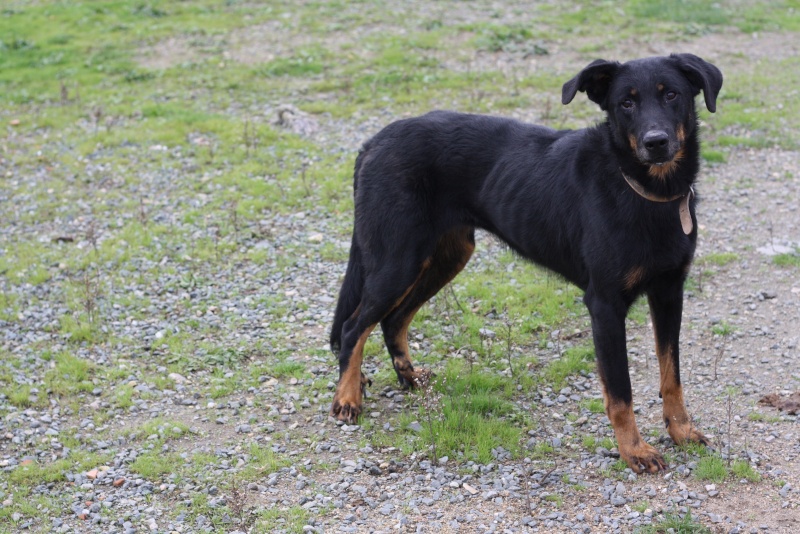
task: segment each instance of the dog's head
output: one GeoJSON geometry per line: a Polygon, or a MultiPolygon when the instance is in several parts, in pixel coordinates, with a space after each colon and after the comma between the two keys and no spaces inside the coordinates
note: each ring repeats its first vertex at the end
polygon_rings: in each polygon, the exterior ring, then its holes
{"type": "Polygon", "coordinates": [[[694,97],[703,92],[707,109],[714,113],[716,109],[716,99],[722,85],[722,74],[715,66],[692,54],[674,54],[667,57],[655,57],[636,60],[625,63],[595,60],[562,87],[562,104],[570,103],[578,91],[586,92],[589,99],[598,104],[606,112],[617,143],[630,148],[638,161],[647,166],[651,175],[661,178],[667,177],[683,155],[684,142],[696,127],[696,119],[694,97]]]}

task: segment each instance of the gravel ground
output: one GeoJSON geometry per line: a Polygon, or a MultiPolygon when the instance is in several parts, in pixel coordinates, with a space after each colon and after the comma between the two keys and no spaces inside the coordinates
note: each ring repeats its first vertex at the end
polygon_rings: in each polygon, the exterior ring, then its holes
{"type": "MultiPolygon", "coordinates": [[[[691,412],[725,456],[747,459],[764,479],[758,483],[743,481],[707,484],[690,475],[697,462],[678,452],[666,475],[637,476],[627,470],[610,478],[603,475],[616,461],[615,451],[599,448],[594,454],[569,438],[579,435],[612,436],[606,417],[580,408],[579,400],[598,397],[599,387],[595,375],[573,377],[565,389],[529,392],[540,429],[531,431],[529,444],[548,442],[556,448],[552,458],[511,460],[504,450],[495,451],[496,461],[485,465],[401,454],[391,448],[373,449],[364,429],[338,424],[327,416],[335,374],[334,358],[320,355],[325,339],[343,263],[297,257],[289,271],[265,277],[259,267],[211,273],[213,284],[198,290],[165,291],[180,271],[144,285],[133,283],[116,291],[141,292],[149,296],[152,310],[171,310],[137,321],[114,313],[108,327],[136,343],[123,347],[95,347],[77,353],[100,366],[109,364],[111,352],[128,375],[121,379],[139,393],[129,410],[114,408],[100,395],[115,384],[103,384],[84,395],[78,410],[54,401],[45,409],[16,410],[2,397],[2,467],[7,470],[32,462],[66,457],[70,450],[58,441],[62,430],[78,428],[81,448],[114,455],[107,465],[67,475],[67,481],[39,485],[33,493],[57,499],[64,509],[48,518],[21,518],[17,526],[60,532],[197,532],[210,525],[203,514],[190,520],[169,513],[174,504],[189,501],[198,493],[206,494],[210,508],[241,501],[247,507],[301,507],[309,513],[305,532],[463,531],[468,532],[626,532],[670,510],[686,511],[715,530],[729,532],[794,532],[798,527],[800,434],[794,417],[755,404],[766,393],[785,395],[799,389],[796,369],[800,292],[793,268],[775,268],[769,255],[800,240],[797,215],[798,182],[785,178],[800,168],[800,154],[777,150],[741,150],[732,152],[727,163],[706,167],[701,178],[699,269],[706,254],[733,251],[738,259],[714,270],[686,298],[683,363],[686,392],[691,412]],[[296,349],[292,359],[303,364],[314,377],[329,378],[328,389],[310,394],[302,380],[261,377],[259,385],[215,401],[207,395],[208,376],[171,376],[174,387],[166,390],[141,380],[141,365],[152,340],[185,327],[189,319],[217,327],[222,345],[234,346],[243,340],[261,340],[274,349],[286,342],[296,349]],[[159,442],[162,451],[188,458],[203,452],[212,460],[193,476],[144,478],[130,471],[130,463],[159,442]],[[253,443],[266,445],[292,464],[250,483],[235,495],[218,491],[219,480],[233,480],[251,458],[247,447],[253,443]],[[292,331],[272,331],[273,310],[247,295],[271,291],[289,306],[292,331]],[[128,433],[153,417],[184,425],[164,424],[148,438],[128,433]],[[240,317],[237,329],[224,328],[219,316],[228,311],[240,317]],[[215,293],[218,310],[200,311],[205,291],[215,293]],[[735,328],[730,336],[713,335],[712,326],[725,321],[735,328]],[[112,417],[101,427],[93,423],[92,412],[108,409],[112,417]],[[767,413],[767,420],[753,420],[750,412],[767,413]],[[572,412],[581,416],[571,423],[564,416],[572,412]],[[174,437],[161,443],[158,435],[174,437]]],[[[34,348],[52,335],[46,329],[64,310],[44,305],[25,308],[23,320],[3,324],[2,347],[13,354],[26,356],[26,367],[13,370],[23,382],[40,375],[48,366],[34,348]]],[[[644,430],[661,429],[652,333],[648,325],[630,330],[629,350],[638,416],[644,430]]],[[[277,231],[268,243],[252,243],[280,250],[283,244],[304,243],[313,251],[327,224],[322,214],[298,213],[265,222],[277,231]]],[[[374,419],[378,434],[390,414],[413,409],[414,396],[389,388],[374,392],[366,404],[366,418],[374,419]]],[[[489,236],[481,234],[475,264],[487,261],[502,247],[489,236]]],[[[49,240],[57,229],[33,225],[10,232],[33,232],[49,240]]],[[[542,362],[557,358],[559,347],[535,350],[542,362]]],[[[170,178],[153,176],[152,187],[162,187],[170,178]]],[[[368,361],[368,372],[386,362],[368,361]]],[[[173,218],[166,205],[160,217],[173,218]]],[[[47,285],[22,291],[48,291],[47,285]]],[[[671,449],[663,437],[658,447],[671,449]]]]}
{"type": "MultiPolygon", "coordinates": [[[[25,303],[15,321],[0,321],[0,347],[22,365],[1,364],[18,384],[29,384],[32,401],[47,394],[36,387],[54,363],[41,349],[68,350],[114,375],[63,404],[54,398],[43,408],[18,408],[0,394],[0,467],[7,473],[38,463],[44,465],[69,457],[75,448],[110,460],[36,487],[30,500],[42,513],[14,516],[6,531],[99,532],[233,532],[248,528],[252,511],[303,510],[301,526],[277,523],[276,532],[630,532],[670,513],[688,513],[715,532],[797,532],[800,527],[800,436],[796,417],[757,403],[767,393],[785,396],[799,390],[800,290],[797,267],[776,267],[772,256],[800,245],[800,152],[738,148],[726,153],[726,163],[706,165],[699,180],[697,285],[687,292],[684,315],[682,373],[690,412],[724,458],[747,460],[762,478],[758,483],[745,479],[713,484],[693,476],[698,456],[674,449],[662,428],[656,361],[650,325],[631,325],[628,344],[637,416],[642,432],[657,431],[652,441],[672,458],[668,473],[641,476],[616,468],[616,450],[582,446],[582,436],[613,437],[607,417],[588,411],[580,401],[599,398],[599,382],[593,373],[571,377],[565,387],[524,392],[516,402],[540,423],[526,436],[528,448],[518,459],[498,448],[491,463],[462,462],[373,445],[374,436],[401,432],[391,426],[398,414],[415,412],[419,397],[392,387],[373,389],[365,404],[364,427],[343,425],[328,416],[337,369],[326,340],[344,262],[321,253],[330,244],[341,258],[350,244],[342,238],[342,222],[322,210],[265,216],[255,231],[242,236],[237,246],[266,252],[264,265],[181,261],[193,252],[189,242],[176,251],[165,244],[163,259],[130,258],[125,285],[100,288],[105,295],[135,295],[149,302],[139,313],[99,303],[106,331],[129,343],[70,346],[56,328],[66,309],[57,288],[69,276],[53,265],[49,284],[18,286],[3,280],[3,290],[25,303]],[[231,352],[205,355],[219,360],[218,372],[169,373],[169,353],[158,341],[188,331],[209,331],[209,340],[231,352]],[[145,477],[131,467],[137,459],[154,451],[194,469],[145,477]],[[288,361],[300,364],[307,378],[277,377],[257,371],[288,350],[288,361]],[[217,398],[209,392],[242,367],[258,375],[258,386],[239,387],[217,398]],[[250,470],[258,451],[271,451],[279,464],[262,475],[250,470]],[[133,390],[131,406],[118,407],[111,394],[124,386],[133,390]],[[174,514],[174,510],[202,500],[207,514],[174,514]],[[732,253],[734,260],[721,266],[703,259],[719,253],[732,253]],[[542,442],[554,447],[544,458],[531,450],[542,442]],[[160,266],[155,278],[135,275],[160,266]],[[729,325],[727,336],[714,332],[718,325],[729,325]]],[[[213,227],[191,227],[183,218],[185,207],[201,208],[212,200],[205,194],[191,194],[181,204],[171,200],[181,185],[181,168],[191,169],[196,157],[183,149],[154,146],[122,168],[110,169],[98,153],[84,160],[86,176],[103,177],[108,186],[148,200],[147,217],[199,240],[213,234],[213,227]],[[123,176],[135,168],[142,182],[130,186],[123,176]]],[[[66,216],[44,224],[24,215],[38,211],[43,198],[17,194],[24,187],[46,181],[44,171],[15,176],[9,168],[4,189],[4,210],[15,224],[3,227],[0,236],[9,241],[32,235],[44,243],[61,236],[111,235],[124,220],[66,216]]],[[[363,140],[395,117],[389,113],[337,122],[324,117],[284,124],[349,159],[363,140]]],[[[543,363],[557,359],[576,339],[555,330],[546,348],[526,347],[543,363]]],[[[493,259],[504,247],[483,233],[474,258],[461,277],[493,259]]],[[[17,151],[34,150],[12,132],[6,143],[17,151]]],[[[388,357],[365,362],[368,375],[388,366],[388,357]]],[[[278,103],[258,111],[263,121],[274,121],[278,103]]],[[[3,481],[0,499],[8,507],[13,488],[3,481]]],[[[581,316],[571,326],[585,333],[589,321],[581,316]]],[[[89,239],[53,246],[93,247],[89,239]]],[[[535,110],[519,110],[518,117],[536,120],[535,110]]],[[[424,351],[426,341],[420,330],[411,331],[424,351]]],[[[91,199],[75,201],[91,214],[91,199]]]]}

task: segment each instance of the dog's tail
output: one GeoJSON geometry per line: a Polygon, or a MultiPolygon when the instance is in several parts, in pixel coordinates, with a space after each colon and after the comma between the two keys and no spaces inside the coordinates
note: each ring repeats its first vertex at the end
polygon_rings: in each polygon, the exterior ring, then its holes
{"type": "MultiPolygon", "coordinates": [[[[352,237],[348,264],[344,280],[340,290],[330,336],[330,348],[334,354],[338,354],[341,347],[342,330],[344,323],[356,310],[361,300],[364,282],[364,277],[361,254],[355,228],[352,237]]],[[[354,176],[354,198],[358,185],[358,179],[366,152],[366,146],[359,154],[356,160],[354,176]]]]}

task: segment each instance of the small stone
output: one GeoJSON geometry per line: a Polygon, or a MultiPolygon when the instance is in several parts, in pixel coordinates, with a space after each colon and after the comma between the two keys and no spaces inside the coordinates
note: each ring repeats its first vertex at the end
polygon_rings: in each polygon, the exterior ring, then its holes
{"type": "Polygon", "coordinates": [[[187,379],[178,373],[173,372],[168,374],[168,378],[170,379],[177,384],[182,384],[186,383],[187,379]]]}
{"type": "Polygon", "coordinates": [[[479,491],[475,488],[469,484],[463,482],[462,487],[471,495],[475,495],[479,493],[479,491]]]}
{"type": "Polygon", "coordinates": [[[422,427],[420,423],[416,421],[414,421],[409,424],[408,428],[413,431],[418,433],[422,431],[422,427]]]}

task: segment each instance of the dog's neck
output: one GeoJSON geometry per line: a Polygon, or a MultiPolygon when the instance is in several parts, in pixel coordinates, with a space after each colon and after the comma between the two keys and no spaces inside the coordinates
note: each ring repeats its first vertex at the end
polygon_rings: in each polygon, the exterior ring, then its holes
{"type": "Polygon", "coordinates": [[[635,179],[629,176],[620,169],[622,176],[633,191],[643,198],[649,201],[662,203],[666,203],[681,199],[679,206],[679,216],[682,228],[686,235],[692,234],[693,224],[689,205],[694,196],[694,190],[691,185],[686,193],[674,195],[668,197],[656,195],[646,190],[642,184],[635,179]]]}

